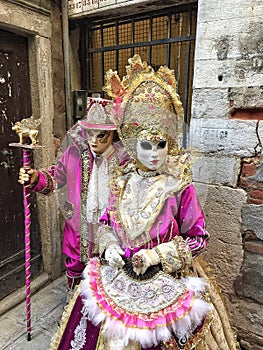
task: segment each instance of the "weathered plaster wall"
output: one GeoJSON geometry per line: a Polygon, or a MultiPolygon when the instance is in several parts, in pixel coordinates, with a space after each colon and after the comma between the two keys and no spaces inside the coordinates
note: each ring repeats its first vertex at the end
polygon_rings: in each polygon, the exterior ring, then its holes
{"type": "Polygon", "coordinates": [[[210,1],[198,0],[198,21],[196,43],[191,130],[191,143],[199,155],[193,169],[193,176],[206,214],[208,230],[211,234],[211,242],[205,255],[213,267],[218,281],[225,296],[231,314],[233,326],[237,329],[243,349],[252,350],[262,349],[263,343],[262,288],[263,274],[262,270],[263,250],[263,224],[262,220],[263,206],[262,140],[263,134],[262,84],[263,74],[263,22],[262,18],[263,4],[261,0],[210,1]]]}
{"type": "Polygon", "coordinates": [[[57,0],[52,2],[51,7],[51,16],[50,18],[52,26],[51,44],[52,56],[51,54],[52,66],[53,92],[54,110],[54,120],[53,124],[54,130],[54,136],[61,140],[64,138],[66,130],[65,98],[65,93],[64,64],[63,54],[62,31],[62,17],[60,5],[61,1],[57,0]]]}

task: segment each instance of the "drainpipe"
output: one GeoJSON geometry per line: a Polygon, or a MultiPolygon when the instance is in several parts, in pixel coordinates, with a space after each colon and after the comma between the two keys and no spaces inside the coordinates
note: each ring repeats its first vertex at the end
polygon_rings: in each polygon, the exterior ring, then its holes
{"type": "Polygon", "coordinates": [[[70,62],[69,37],[68,12],[68,0],[62,0],[62,23],[63,45],[64,66],[65,84],[65,90],[66,112],[66,126],[68,131],[72,126],[73,124],[72,112],[73,108],[72,109],[71,87],[70,62]]]}

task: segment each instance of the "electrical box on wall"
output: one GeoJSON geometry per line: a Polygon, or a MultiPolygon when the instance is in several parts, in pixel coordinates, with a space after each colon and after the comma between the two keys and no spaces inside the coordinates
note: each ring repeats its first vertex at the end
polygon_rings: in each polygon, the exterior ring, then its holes
{"type": "Polygon", "coordinates": [[[73,116],[75,120],[81,119],[81,118],[85,117],[86,113],[87,105],[87,96],[88,94],[86,90],[74,90],[73,92],[72,90],[73,108],[73,116]]]}

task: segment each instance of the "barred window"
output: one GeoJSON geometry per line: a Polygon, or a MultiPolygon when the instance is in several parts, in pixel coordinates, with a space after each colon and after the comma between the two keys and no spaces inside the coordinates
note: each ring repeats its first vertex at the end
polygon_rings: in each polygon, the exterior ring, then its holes
{"type": "Polygon", "coordinates": [[[83,35],[85,42],[82,47],[85,52],[82,54],[83,60],[86,64],[83,81],[86,88],[90,94],[95,92],[100,93],[101,96],[107,98],[101,89],[104,83],[104,76],[106,71],[110,68],[117,71],[120,77],[126,74],[125,68],[128,63],[128,59],[135,54],[139,54],[143,60],[147,61],[154,69],[158,69],[161,65],[165,65],[174,70],[177,81],[177,91],[181,97],[184,108],[185,120],[187,126],[190,122],[193,73],[196,26],[197,8],[196,4],[190,4],[183,6],[170,8],[149,13],[139,14],[135,16],[123,17],[119,19],[109,20],[95,20],[86,24],[83,29],[83,35]]]}

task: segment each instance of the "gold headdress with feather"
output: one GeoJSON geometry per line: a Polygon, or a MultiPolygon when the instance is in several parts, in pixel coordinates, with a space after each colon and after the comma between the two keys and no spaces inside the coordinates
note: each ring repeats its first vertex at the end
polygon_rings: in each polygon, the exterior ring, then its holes
{"type": "Polygon", "coordinates": [[[138,139],[143,139],[148,138],[152,140],[155,134],[157,139],[164,136],[168,141],[170,155],[178,153],[178,136],[181,130],[183,119],[183,110],[180,98],[176,91],[176,80],[173,71],[166,66],[162,66],[155,72],[153,68],[142,61],[140,55],[136,55],[128,60],[129,65],[126,68],[126,74],[121,81],[116,71],[110,70],[106,72],[104,90],[115,102],[113,112],[117,121],[119,135],[130,154],[136,157],[135,150],[135,146],[138,139]]]}

